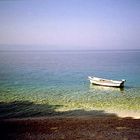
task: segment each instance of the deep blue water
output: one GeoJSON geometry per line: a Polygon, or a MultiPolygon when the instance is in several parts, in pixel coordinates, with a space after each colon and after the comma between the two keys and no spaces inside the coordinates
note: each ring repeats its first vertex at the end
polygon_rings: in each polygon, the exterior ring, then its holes
{"type": "Polygon", "coordinates": [[[124,51],[4,51],[0,52],[0,101],[5,103],[16,101],[29,101],[33,102],[37,104],[44,104],[63,105],[62,110],[76,108],[88,109],[101,108],[115,108],[115,106],[118,108],[123,106],[124,109],[139,110],[140,104],[140,51],[129,51],[124,51]],[[106,88],[94,86],[91,86],[88,80],[88,76],[95,76],[117,80],[126,79],[125,86],[123,90],[112,88],[106,88]],[[108,106],[108,98],[109,98],[113,101],[108,106]]]}

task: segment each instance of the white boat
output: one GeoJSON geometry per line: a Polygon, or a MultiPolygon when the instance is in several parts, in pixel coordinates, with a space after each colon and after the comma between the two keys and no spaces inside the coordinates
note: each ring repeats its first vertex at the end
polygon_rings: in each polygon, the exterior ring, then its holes
{"type": "Polygon", "coordinates": [[[124,87],[124,82],[127,81],[123,79],[119,81],[106,79],[96,77],[92,77],[90,76],[88,77],[91,83],[92,84],[104,86],[115,87],[124,87]]]}

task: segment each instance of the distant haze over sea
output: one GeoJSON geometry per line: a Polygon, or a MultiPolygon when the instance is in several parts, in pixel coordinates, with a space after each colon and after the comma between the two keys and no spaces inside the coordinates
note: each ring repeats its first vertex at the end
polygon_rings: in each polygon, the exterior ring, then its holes
{"type": "Polygon", "coordinates": [[[64,46],[48,45],[14,45],[0,44],[0,51],[44,51],[42,50],[49,51],[80,51],[84,50],[82,51],[88,50],[88,51],[92,50],[90,51],[97,50],[123,50],[121,51],[126,50],[140,50],[140,49],[135,47],[131,48],[127,47],[123,48],[125,47],[119,48],[121,47],[116,48],[110,47],[106,47],[102,48],[104,47],[100,48],[102,47],[81,46],[68,46],[70,45],[64,46]]]}

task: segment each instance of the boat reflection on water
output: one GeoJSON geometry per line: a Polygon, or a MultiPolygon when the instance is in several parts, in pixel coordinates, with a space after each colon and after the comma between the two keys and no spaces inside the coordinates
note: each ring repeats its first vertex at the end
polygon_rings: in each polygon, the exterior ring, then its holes
{"type": "Polygon", "coordinates": [[[100,91],[113,92],[119,92],[123,93],[124,91],[124,87],[116,87],[118,88],[114,87],[103,86],[90,84],[90,89],[93,90],[100,91]]]}

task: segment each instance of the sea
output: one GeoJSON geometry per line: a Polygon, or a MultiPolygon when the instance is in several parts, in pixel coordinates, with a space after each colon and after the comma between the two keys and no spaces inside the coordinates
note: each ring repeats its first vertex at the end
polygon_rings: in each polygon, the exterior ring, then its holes
{"type": "Polygon", "coordinates": [[[119,115],[119,113],[128,117],[140,117],[140,50],[101,50],[71,51],[66,51],[0,51],[0,118],[16,118],[33,117],[56,116],[64,115],[65,116],[97,115],[110,115],[111,113],[115,116],[119,115]],[[116,88],[106,87],[91,85],[89,81],[88,76],[93,76],[116,80],[126,79],[124,88],[116,88]]]}

